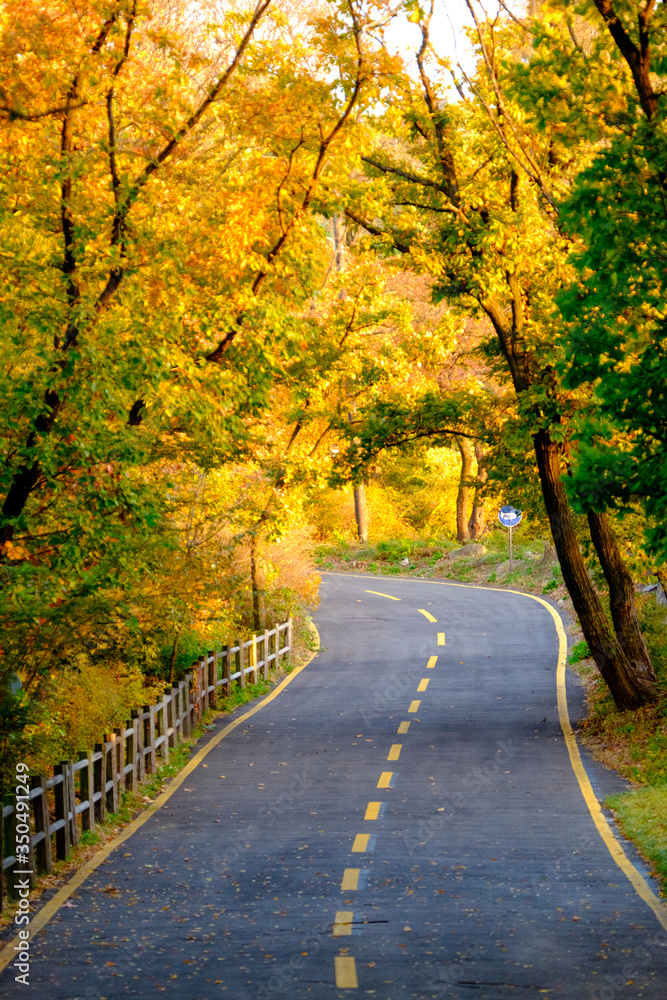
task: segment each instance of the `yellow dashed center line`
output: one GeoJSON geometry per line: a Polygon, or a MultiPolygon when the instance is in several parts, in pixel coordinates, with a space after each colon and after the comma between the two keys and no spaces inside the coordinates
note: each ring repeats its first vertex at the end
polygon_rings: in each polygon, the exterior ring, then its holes
{"type": "Polygon", "coordinates": [[[377,596],[381,596],[395,601],[401,601],[401,599],[396,597],[379,592],[377,592],[370,590],[365,590],[366,594],[367,593],[373,594],[377,596]]]}
{"type": "Polygon", "coordinates": [[[333,929],[333,935],[335,936],[352,935],[352,924],[354,915],[353,911],[336,911],[335,921],[333,929]]]}
{"type": "Polygon", "coordinates": [[[358,885],[360,873],[360,869],[354,868],[346,868],[344,871],[343,878],[341,884],[341,891],[355,891],[358,889],[358,885]]]}
{"type": "Polygon", "coordinates": [[[354,957],[346,956],[335,956],[335,966],[336,986],[339,988],[358,988],[358,983],[356,969],[356,963],[354,957]]]}
{"type": "MultiPolygon", "coordinates": [[[[347,989],[358,988],[358,983],[355,958],[347,955],[335,956],[335,979],[337,988],[347,989]]],[[[337,911],[333,928],[333,937],[352,935],[353,911],[337,911]]],[[[360,877],[360,868],[345,868],[341,884],[341,891],[357,891],[360,877]]],[[[365,853],[368,849],[371,834],[356,834],[351,849],[351,853],[365,853]]],[[[364,817],[364,821],[376,821],[379,817],[383,802],[374,801],[368,802],[364,817]]],[[[382,789],[390,788],[394,772],[386,771],[381,773],[376,787],[382,789]]],[[[387,757],[391,761],[399,760],[403,744],[392,744],[387,757]]],[[[397,734],[407,734],[411,722],[406,720],[399,723],[397,734]]],[[[421,678],[417,689],[419,693],[426,691],[430,678],[421,678]]],[[[421,700],[413,700],[407,711],[412,714],[419,711],[421,700]]],[[[430,622],[436,623],[437,619],[427,609],[417,609],[430,622]]],[[[401,599],[378,591],[366,590],[367,593],[393,600],[401,599]]],[[[438,655],[428,657],[427,668],[432,669],[437,665],[438,655]]],[[[437,646],[445,646],[445,632],[437,632],[437,646]]]]}

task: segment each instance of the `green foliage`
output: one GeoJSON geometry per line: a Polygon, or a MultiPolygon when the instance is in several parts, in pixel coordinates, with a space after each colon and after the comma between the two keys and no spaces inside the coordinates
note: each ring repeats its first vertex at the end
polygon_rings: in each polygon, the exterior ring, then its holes
{"type": "Polygon", "coordinates": [[[581,661],[590,658],[590,651],[586,641],[582,640],[574,644],[569,652],[568,659],[569,663],[573,664],[581,661]]]}

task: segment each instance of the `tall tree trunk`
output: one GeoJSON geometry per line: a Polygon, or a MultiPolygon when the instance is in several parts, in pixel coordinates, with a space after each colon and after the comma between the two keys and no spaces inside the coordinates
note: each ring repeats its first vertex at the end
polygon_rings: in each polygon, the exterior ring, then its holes
{"type": "Polygon", "coordinates": [[[174,685],[175,675],[175,665],[178,645],[180,634],[180,628],[176,633],[173,644],[170,659],[170,668],[168,681],[170,685],[174,685]]]}
{"type": "Polygon", "coordinates": [[[253,602],[253,627],[255,631],[259,631],[265,627],[265,610],[263,578],[258,558],[258,543],[257,536],[254,532],[250,538],[250,559],[251,579],[253,602]]]}
{"type": "Polygon", "coordinates": [[[457,495],[456,513],[457,525],[457,541],[462,542],[467,541],[470,537],[468,522],[469,494],[470,490],[469,483],[472,476],[474,453],[470,438],[455,436],[461,457],[461,470],[457,495]]]}
{"type": "Polygon", "coordinates": [[[469,537],[473,539],[478,539],[483,535],[485,524],[485,514],[484,503],[482,492],[483,487],[488,477],[488,473],[484,463],[484,449],[481,441],[474,441],[474,448],[475,456],[477,463],[477,484],[475,487],[472,510],[468,524],[469,537]]]}
{"type": "Polygon", "coordinates": [[[588,516],[591,537],[609,588],[610,608],[616,636],[620,644],[637,675],[644,678],[648,684],[655,685],[657,680],[647,647],[639,625],[636,608],[634,585],[629,571],[621,555],[607,515],[591,512],[588,516]]]}
{"type": "Polygon", "coordinates": [[[618,708],[623,710],[635,709],[657,697],[655,685],[643,675],[637,673],[616,638],[586,569],[574,528],[564,485],[561,478],[560,446],[551,440],[548,430],[539,430],[533,438],[543,495],[554,541],[565,583],[573,603],[589,648],[618,708]]]}
{"type": "Polygon", "coordinates": [[[370,520],[366,494],[364,483],[360,483],[354,486],[354,498],[355,514],[358,538],[360,542],[365,543],[369,541],[369,530],[370,520]]]}

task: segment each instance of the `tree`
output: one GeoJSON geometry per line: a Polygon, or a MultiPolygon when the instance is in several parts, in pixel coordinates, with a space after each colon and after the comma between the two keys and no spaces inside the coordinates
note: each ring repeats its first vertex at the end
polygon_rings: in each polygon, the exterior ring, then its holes
{"type": "Polygon", "coordinates": [[[532,129],[504,91],[506,63],[500,56],[518,47],[515,29],[510,23],[476,25],[482,71],[460,88],[461,104],[445,104],[429,74],[429,62],[438,67],[429,42],[429,11],[424,15],[414,6],[414,18],[421,27],[422,43],[417,58],[419,86],[406,76],[402,81],[400,99],[382,121],[382,133],[397,137],[391,145],[381,140],[373,154],[362,157],[367,172],[378,178],[373,197],[353,205],[352,214],[382,239],[393,238],[396,249],[409,250],[411,262],[435,275],[442,296],[485,315],[493,327],[497,346],[515,391],[521,416],[530,428],[545,504],[565,581],[595,659],[619,707],[632,708],[656,697],[655,676],[634,614],[634,599],[628,602],[627,575],[617,572],[623,564],[603,514],[596,520],[597,553],[608,574],[616,629],[611,629],[584,564],[562,477],[571,459],[569,421],[580,402],[559,383],[556,367],[562,355],[553,316],[553,297],[568,277],[567,246],[554,222],[555,190],[568,186],[568,165],[552,153],[553,138],[532,129]],[[383,201],[393,207],[384,213],[384,228],[373,223],[383,201]]]}
{"type": "Polygon", "coordinates": [[[307,349],[301,313],[321,280],[327,243],[314,210],[325,187],[347,166],[356,113],[374,97],[384,58],[371,36],[387,13],[383,5],[347,0],[285,32],[286,16],[272,0],[262,0],[251,9],[229,7],[222,17],[169,5],[138,6],[130,0],[94,0],[75,9],[41,4],[9,4],[2,26],[1,106],[0,295],[3,346],[0,583],[9,664],[39,645],[39,670],[48,670],[46,634],[53,618],[74,628],[86,601],[124,622],[138,581],[155,574],[168,586],[164,563],[173,547],[175,523],[169,490],[176,490],[179,463],[205,473],[253,454],[277,379],[307,349]]]}

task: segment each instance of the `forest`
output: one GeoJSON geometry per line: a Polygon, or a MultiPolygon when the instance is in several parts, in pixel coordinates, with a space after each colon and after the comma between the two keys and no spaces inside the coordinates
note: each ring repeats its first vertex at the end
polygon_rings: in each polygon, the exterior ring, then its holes
{"type": "Polygon", "coordinates": [[[6,0],[0,20],[0,333],[2,344],[0,572],[0,751],[7,762],[26,756],[37,765],[83,749],[91,725],[110,725],[183,673],[200,652],[313,608],[326,553],[358,541],[408,560],[419,539],[435,553],[497,534],[497,509],[506,502],[521,508],[531,546],[553,544],[563,582],[595,665],[618,710],[640,712],[664,698],[664,680],[646,641],[635,587],[666,580],[667,261],[667,7],[652,0],[548,0],[487,8],[468,0],[467,58],[460,61],[441,43],[436,0],[201,0],[6,0]]]}

